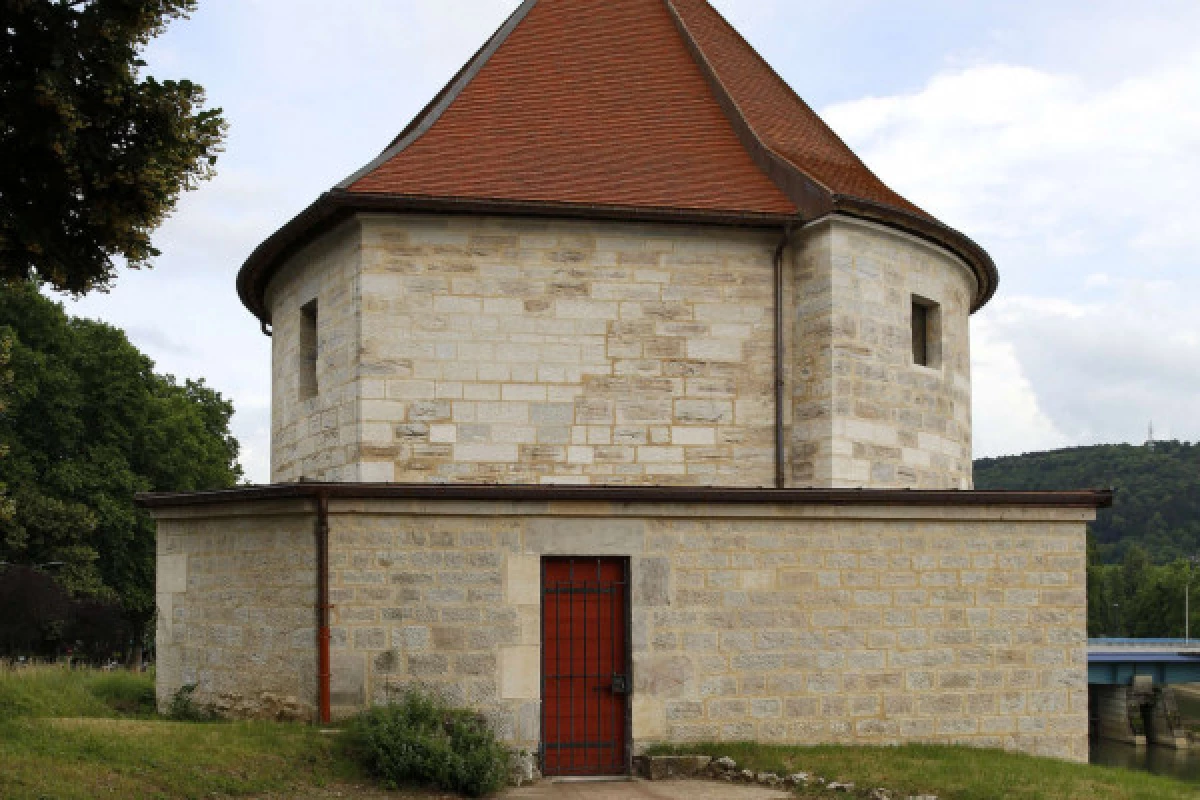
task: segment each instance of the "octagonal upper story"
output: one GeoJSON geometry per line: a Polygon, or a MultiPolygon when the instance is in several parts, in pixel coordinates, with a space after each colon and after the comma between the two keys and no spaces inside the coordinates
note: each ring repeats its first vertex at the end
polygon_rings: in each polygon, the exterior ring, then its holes
{"type": "Polygon", "coordinates": [[[397,480],[769,485],[774,435],[775,269],[783,276],[787,468],[789,485],[970,487],[969,315],[995,292],[996,268],[983,250],[886,187],[705,0],[528,0],[379,157],[328,192],[259,247],[238,275],[242,301],[275,332],[273,455],[274,479],[397,480]]]}

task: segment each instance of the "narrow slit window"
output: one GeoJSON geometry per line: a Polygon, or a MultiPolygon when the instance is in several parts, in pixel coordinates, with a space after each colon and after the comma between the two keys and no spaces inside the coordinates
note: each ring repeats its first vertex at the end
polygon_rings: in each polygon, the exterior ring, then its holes
{"type": "Polygon", "coordinates": [[[307,400],[316,397],[318,393],[317,366],[318,356],[318,339],[317,335],[318,317],[318,308],[317,301],[315,299],[302,307],[299,343],[299,395],[301,400],[307,400]]]}
{"type": "Polygon", "coordinates": [[[932,301],[913,295],[911,312],[912,328],[912,346],[913,364],[936,369],[940,366],[941,347],[940,336],[940,311],[938,305],[932,301]]]}

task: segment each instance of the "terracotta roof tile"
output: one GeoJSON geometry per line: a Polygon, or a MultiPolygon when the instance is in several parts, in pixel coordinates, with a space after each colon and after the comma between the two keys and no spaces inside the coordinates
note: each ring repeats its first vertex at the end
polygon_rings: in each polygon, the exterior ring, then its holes
{"type": "Polygon", "coordinates": [[[929,216],[882,183],[849,148],[706,0],[667,0],[678,12],[689,34],[754,131],[766,145],[831,192],[860,198],[929,216]]]}
{"type": "Polygon", "coordinates": [[[674,220],[705,224],[782,225],[798,218],[811,220],[836,211],[881,222],[947,247],[967,262],[979,281],[974,307],[982,306],[995,290],[998,279],[992,259],[971,240],[937,221],[884,185],[705,0],[528,0],[381,156],[318,200],[256,248],[238,275],[238,290],[247,306],[266,323],[264,292],[272,274],[291,252],[345,216],[362,211],[565,215],[599,219],[674,220]]]}
{"type": "Polygon", "coordinates": [[[715,98],[662,0],[539,0],[425,134],[347,188],[359,192],[627,206],[793,213],[796,207],[751,159],[715,98]]]}

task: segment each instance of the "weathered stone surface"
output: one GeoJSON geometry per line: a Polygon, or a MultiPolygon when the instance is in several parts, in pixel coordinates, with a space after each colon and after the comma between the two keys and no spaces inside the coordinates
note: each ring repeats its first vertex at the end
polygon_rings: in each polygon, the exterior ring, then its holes
{"type": "Polygon", "coordinates": [[[157,614],[157,692],[159,707],[164,708],[183,685],[196,684],[194,701],[229,716],[280,719],[311,718],[316,698],[316,624],[313,520],[301,504],[263,516],[247,514],[228,516],[221,512],[209,519],[158,520],[157,546],[160,570],[156,590],[157,614]]]}
{"type": "MultiPolygon", "coordinates": [[[[295,254],[271,282],[265,297],[273,323],[272,479],[282,482],[305,477],[325,480],[760,486],[773,482],[774,254],[778,233],[719,227],[406,214],[358,216],[295,254]],[[317,301],[317,334],[305,328],[303,309],[317,301]],[[499,238],[512,243],[502,250],[479,244],[499,238]],[[315,343],[316,375],[307,377],[315,343]],[[560,260],[567,242],[572,261],[560,260]]],[[[934,245],[870,223],[836,215],[804,230],[786,256],[787,475],[790,485],[965,488],[970,486],[970,385],[967,325],[973,278],[960,262],[934,245]],[[912,364],[910,319],[913,296],[935,304],[932,366],[912,364]]]]}
{"type": "Polygon", "coordinates": [[[518,787],[528,784],[535,783],[541,779],[541,773],[538,767],[537,754],[522,750],[516,750],[511,753],[510,772],[510,785],[518,787]]]}
{"type": "Polygon", "coordinates": [[[790,323],[792,412],[790,482],[798,486],[945,488],[967,489],[972,486],[970,364],[968,322],[975,281],[967,268],[951,255],[920,240],[874,224],[834,215],[803,231],[797,246],[791,304],[796,312],[790,323]],[[911,322],[913,298],[937,305],[931,320],[932,365],[913,364],[911,322]]]}
{"type": "MultiPolygon", "coordinates": [[[[544,551],[587,554],[590,541],[606,543],[606,553],[657,564],[653,587],[632,588],[633,746],[665,741],[757,740],[810,744],[834,741],[882,746],[912,740],[975,743],[1079,760],[1087,755],[1087,700],[1080,634],[1085,627],[1085,511],[938,508],[616,504],[358,501],[330,507],[335,714],[345,715],[415,684],[484,711],[514,746],[536,751],[540,727],[540,560],[544,551]],[[644,605],[636,601],[641,592],[662,602],[644,605]]],[[[275,507],[256,517],[250,509],[197,509],[159,520],[162,554],[188,554],[188,591],[160,593],[160,695],[166,697],[184,683],[198,683],[198,699],[210,702],[223,693],[289,695],[311,710],[316,676],[311,510],[290,517],[275,507]]]]}

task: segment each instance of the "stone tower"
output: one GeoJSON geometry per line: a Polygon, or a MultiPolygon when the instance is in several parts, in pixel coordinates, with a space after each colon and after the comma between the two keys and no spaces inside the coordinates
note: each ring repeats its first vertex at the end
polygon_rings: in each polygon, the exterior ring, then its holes
{"type": "Polygon", "coordinates": [[[164,705],[182,686],[196,685],[196,700],[244,717],[289,714],[330,722],[416,686],[483,713],[506,743],[533,752],[548,775],[629,775],[634,754],[657,742],[756,741],[802,744],[961,743],[1087,760],[1086,525],[1112,493],[971,491],[969,317],[996,290],[996,269],[981,248],[888,190],[704,0],[528,0],[388,148],[264,242],[239,273],[240,296],[273,337],[273,486],[140,498],[158,520],[158,696],[164,705]]]}
{"type": "Polygon", "coordinates": [[[986,252],[887,188],[704,0],[540,0],[525,3],[383,154],[324,195],[257,249],[238,276],[242,300],[273,332],[272,480],[775,487],[970,489],[972,480],[968,317],[995,291],[997,273],[986,252]]]}

